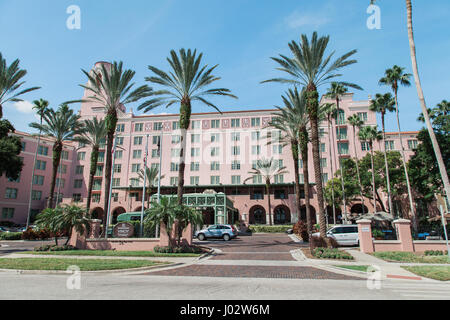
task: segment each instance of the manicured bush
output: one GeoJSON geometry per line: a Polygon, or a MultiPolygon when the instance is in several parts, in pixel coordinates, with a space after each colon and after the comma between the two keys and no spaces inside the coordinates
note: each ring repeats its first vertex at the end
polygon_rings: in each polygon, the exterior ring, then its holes
{"type": "Polygon", "coordinates": [[[20,232],[9,232],[11,233],[3,232],[5,233],[0,233],[0,240],[6,240],[10,241],[15,240],[21,240],[22,238],[22,233],[20,232]]]}
{"type": "Polygon", "coordinates": [[[448,255],[448,251],[443,252],[445,251],[433,250],[429,250],[425,251],[425,256],[439,256],[448,255]]]}
{"type": "Polygon", "coordinates": [[[201,248],[196,246],[191,246],[171,247],[167,247],[169,246],[164,247],[156,246],[153,251],[157,253],[195,253],[195,254],[199,253],[203,253],[205,251],[201,248]]]}
{"type": "Polygon", "coordinates": [[[293,231],[294,233],[295,234],[301,237],[304,242],[309,242],[309,236],[306,222],[300,221],[294,225],[293,231]]]}
{"type": "Polygon", "coordinates": [[[351,255],[344,251],[341,251],[335,248],[314,248],[316,249],[312,250],[312,255],[316,257],[316,258],[327,259],[338,259],[351,260],[355,259],[351,255]]]}
{"type": "Polygon", "coordinates": [[[384,232],[381,232],[383,231],[377,229],[373,229],[372,232],[372,236],[375,238],[384,238],[385,236],[384,232]]]}
{"type": "Polygon", "coordinates": [[[257,233],[286,233],[286,231],[293,228],[293,225],[284,225],[276,226],[258,225],[253,225],[249,227],[250,232],[257,233]]]}
{"type": "Polygon", "coordinates": [[[69,251],[78,250],[77,248],[70,245],[59,246],[51,245],[43,245],[45,246],[37,247],[33,250],[36,252],[40,252],[57,251],[69,251]]]}

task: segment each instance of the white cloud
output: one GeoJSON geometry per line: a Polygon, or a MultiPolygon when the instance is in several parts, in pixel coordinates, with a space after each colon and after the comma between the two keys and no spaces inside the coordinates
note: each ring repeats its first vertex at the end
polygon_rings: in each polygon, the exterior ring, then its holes
{"type": "Polygon", "coordinates": [[[26,101],[15,102],[13,105],[15,109],[21,113],[30,114],[35,113],[34,109],[33,111],[33,106],[34,106],[31,102],[24,100],[26,101]]]}
{"type": "Polygon", "coordinates": [[[330,22],[329,18],[323,15],[323,11],[319,11],[318,13],[305,12],[301,12],[296,10],[290,15],[285,19],[285,22],[290,29],[296,29],[305,26],[311,26],[316,28],[320,26],[324,25],[330,22]]]}

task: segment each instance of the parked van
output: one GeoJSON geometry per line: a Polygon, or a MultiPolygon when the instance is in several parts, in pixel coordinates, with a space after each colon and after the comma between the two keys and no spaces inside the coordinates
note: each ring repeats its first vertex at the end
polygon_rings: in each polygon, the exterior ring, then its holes
{"type": "MultiPolygon", "coordinates": [[[[358,226],[356,225],[338,225],[333,227],[327,231],[327,237],[334,238],[340,246],[344,246],[359,245],[359,241],[358,226]]],[[[312,236],[320,236],[320,233],[316,233],[312,236]]]]}

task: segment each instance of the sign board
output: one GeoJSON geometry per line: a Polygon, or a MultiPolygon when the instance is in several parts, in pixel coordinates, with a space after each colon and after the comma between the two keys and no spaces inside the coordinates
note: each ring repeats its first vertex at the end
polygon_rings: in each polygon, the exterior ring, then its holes
{"type": "Polygon", "coordinates": [[[134,228],[133,224],[124,222],[125,223],[120,223],[115,226],[114,229],[114,237],[119,238],[131,238],[134,234],[134,228]]]}
{"type": "Polygon", "coordinates": [[[370,232],[370,227],[362,227],[362,232],[370,232]]]}

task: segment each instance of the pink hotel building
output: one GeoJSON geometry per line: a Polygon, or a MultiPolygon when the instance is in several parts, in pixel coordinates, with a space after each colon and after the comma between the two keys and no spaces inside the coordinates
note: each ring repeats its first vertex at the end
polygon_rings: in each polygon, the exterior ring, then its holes
{"type": "MultiPolygon", "coordinates": [[[[239,218],[248,223],[264,224],[269,222],[267,202],[263,180],[259,176],[251,177],[248,172],[259,158],[273,158],[288,169],[288,174],[274,177],[271,193],[271,209],[275,224],[295,222],[298,216],[295,198],[294,167],[290,147],[282,145],[279,140],[279,132],[267,126],[276,110],[249,110],[245,111],[225,111],[221,113],[202,113],[192,114],[190,127],[187,133],[185,184],[185,194],[210,193],[212,189],[219,194],[224,193],[227,199],[228,215],[220,215],[211,208],[204,208],[205,224],[222,223],[234,223],[237,216],[231,217],[232,212],[239,213],[239,218]]],[[[119,113],[119,122],[117,128],[117,148],[112,180],[111,223],[121,213],[139,211],[146,202],[142,195],[142,182],[138,178],[138,172],[143,167],[146,145],[148,140],[148,166],[158,167],[160,162],[158,151],[158,140],[162,135],[162,194],[176,194],[180,145],[179,115],[169,114],[137,116],[123,108],[119,113]]],[[[26,133],[16,132],[23,140],[22,156],[25,165],[18,181],[10,181],[4,177],[0,177],[0,221],[11,221],[23,225],[27,220],[28,201],[31,193],[31,214],[35,215],[44,208],[50,187],[52,154],[52,141],[44,137],[37,147],[37,138],[26,133]],[[38,146],[38,154],[34,178],[32,174],[34,155],[38,146]]],[[[90,157],[90,148],[69,141],[65,146],[56,186],[56,191],[61,202],[86,204],[90,157]]],[[[365,125],[377,126],[376,113],[369,111],[370,100],[354,101],[351,92],[341,98],[342,113],[338,127],[334,122],[333,129],[341,128],[340,157],[354,157],[354,143],[359,159],[368,153],[366,144],[353,139],[353,129],[345,119],[356,113],[365,121],[365,125]]],[[[105,148],[102,148],[98,162],[91,207],[93,216],[101,219],[107,215],[102,208],[103,201],[105,148]]],[[[329,143],[327,122],[320,125],[323,178],[325,182],[332,178],[331,160],[335,171],[338,166],[338,157],[329,143]]],[[[84,119],[105,117],[104,109],[92,103],[83,103],[79,114],[84,119]]],[[[417,132],[403,132],[402,137],[407,158],[413,154],[412,150],[417,144],[417,132]]],[[[391,150],[400,150],[400,141],[397,133],[387,133],[386,147],[391,150]]],[[[347,212],[361,212],[361,203],[348,203],[347,212]]],[[[318,209],[314,183],[311,188],[313,213],[318,209]]],[[[313,166],[310,153],[310,179],[314,182],[313,166]]],[[[370,200],[365,198],[365,206],[372,212],[373,208],[370,200]]],[[[387,194],[380,194],[387,206],[387,194]]],[[[376,144],[373,149],[382,150],[381,144],[376,144]]],[[[408,211],[408,205],[402,207],[404,214],[408,211]]],[[[306,215],[302,204],[302,216],[306,215]]],[[[301,183],[304,176],[300,175],[301,183]]],[[[322,102],[327,102],[323,96],[322,102]]]]}

